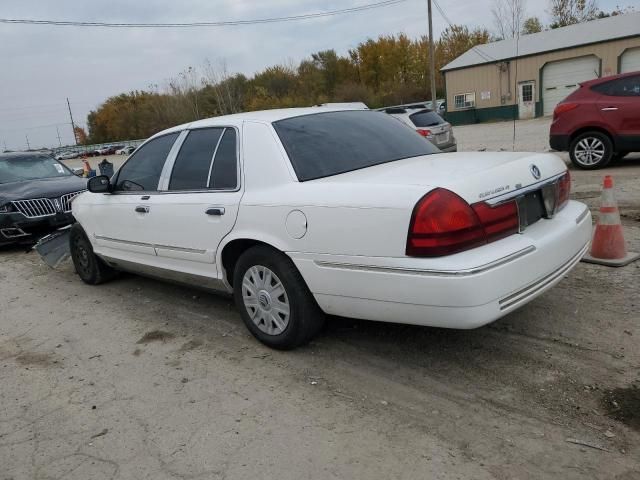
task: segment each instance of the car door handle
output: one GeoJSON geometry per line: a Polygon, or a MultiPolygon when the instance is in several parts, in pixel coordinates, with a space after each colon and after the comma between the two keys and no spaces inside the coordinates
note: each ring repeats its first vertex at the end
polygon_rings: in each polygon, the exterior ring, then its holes
{"type": "Polygon", "coordinates": [[[619,109],[616,107],[606,107],[601,109],[603,111],[616,111],[619,109]]]}
{"type": "Polygon", "coordinates": [[[145,206],[138,206],[136,207],[135,208],[135,212],[140,213],[149,213],[149,207],[145,206]]]}
{"type": "Polygon", "coordinates": [[[213,208],[209,208],[204,212],[208,215],[215,216],[219,216],[224,215],[225,211],[225,208],[221,207],[211,207],[213,208]]]}

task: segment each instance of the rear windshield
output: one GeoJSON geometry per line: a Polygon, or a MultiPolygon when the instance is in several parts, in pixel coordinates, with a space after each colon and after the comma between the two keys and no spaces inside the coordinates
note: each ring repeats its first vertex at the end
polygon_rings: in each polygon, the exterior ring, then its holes
{"type": "Polygon", "coordinates": [[[410,115],[410,118],[416,127],[426,127],[438,125],[444,123],[444,120],[436,113],[430,110],[424,110],[410,115]]]}
{"type": "Polygon", "coordinates": [[[299,181],[305,181],[334,175],[407,158],[437,153],[438,149],[405,125],[385,113],[370,111],[340,111],[314,114],[286,119],[274,122],[274,127],[286,150],[299,181]]]}

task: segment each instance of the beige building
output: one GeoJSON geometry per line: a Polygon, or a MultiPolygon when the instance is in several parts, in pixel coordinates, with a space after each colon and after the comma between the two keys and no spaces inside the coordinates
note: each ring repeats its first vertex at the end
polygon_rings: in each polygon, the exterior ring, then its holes
{"type": "Polygon", "coordinates": [[[453,124],[477,123],[481,121],[518,118],[523,119],[551,115],[557,103],[579,87],[579,83],[594,78],[632,71],[640,71],[640,12],[601,19],[556,29],[491,43],[474,47],[442,68],[446,84],[447,118],[453,124]]]}

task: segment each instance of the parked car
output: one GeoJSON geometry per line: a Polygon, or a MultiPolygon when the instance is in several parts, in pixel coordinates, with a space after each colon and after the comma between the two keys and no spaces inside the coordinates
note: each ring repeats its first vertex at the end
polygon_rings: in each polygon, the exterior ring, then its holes
{"type": "Polygon", "coordinates": [[[553,150],[568,151],[572,162],[577,167],[583,169],[595,169],[605,167],[614,159],[620,159],[629,153],[640,151],[640,71],[591,80],[583,83],[578,88],[555,107],[550,131],[550,145],[553,150]]]}
{"type": "Polygon", "coordinates": [[[124,145],[119,144],[117,145],[111,145],[105,148],[104,154],[108,155],[112,155],[114,154],[119,150],[125,147],[124,146],[124,145]]]}
{"type": "Polygon", "coordinates": [[[86,189],[86,181],[74,175],[71,170],[49,155],[34,153],[12,153],[8,154],[0,154],[0,245],[34,240],[37,235],[73,223],[74,220],[71,213],[71,201],[80,193],[86,189]]]}
{"type": "Polygon", "coordinates": [[[321,327],[325,314],[382,321],[467,329],[482,326],[526,304],[560,281],[586,253],[591,233],[591,216],[585,204],[569,200],[570,179],[564,162],[554,154],[468,152],[444,154],[389,115],[370,110],[333,110],[323,107],[252,112],[203,120],[165,130],[142,144],[111,179],[103,175],[89,180],[89,192],[72,203],[76,223],[70,231],[71,258],[82,281],[95,285],[110,279],[120,269],[233,294],[244,323],[255,337],[273,348],[293,348],[311,339],[321,327]]]}
{"type": "Polygon", "coordinates": [[[115,151],[115,154],[122,155],[129,155],[135,151],[135,147],[131,146],[126,146],[115,151]]]}
{"type": "Polygon", "coordinates": [[[457,151],[457,146],[451,125],[435,112],[427,108],[422,104],[409,104],[382,108],[377,110],[386,113],[398,119],[424,137],[444,152],[453,152],[457,151]]]}
{"type": "Polygon", "coordinates": [[[74,159],[78,157],[80,155],[79,152],[74,151],[71,151],[67,152],[61,153],[55,156],[56,160],[61,160],[74,159]]]}

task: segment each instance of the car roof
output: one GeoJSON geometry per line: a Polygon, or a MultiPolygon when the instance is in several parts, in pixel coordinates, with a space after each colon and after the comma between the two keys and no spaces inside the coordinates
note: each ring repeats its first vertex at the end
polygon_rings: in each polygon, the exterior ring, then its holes
{"type": "Polygon", "coordinates": [[[272,123],[285,119],[314,114],[344,111],[355,111],[362,112],[369,111],[359,108],[347,107],[343,108],[331,106],[323,106],[319,107],[291,108],[246,112],[209,118],[179,125],[165,130],[158,133],[151,138],[166,134],[187,129],[221,126],[227,126],[238,125],[245,121],[254,121],[262,123],[272,123]]]}
{"type": "Polygon", "coordinates": [[[640,75],[640,71],[633,71],[635,72],[630,72],[614,75],[603,77],[598,78],[586,81],[580,83],[580,85],[585,86],[591,86],[596,85],[618,79],[632,76],[636,76],[640,75]]]}

